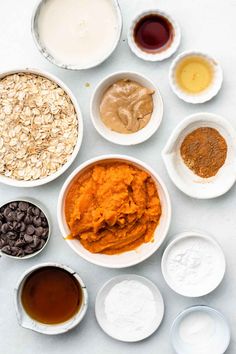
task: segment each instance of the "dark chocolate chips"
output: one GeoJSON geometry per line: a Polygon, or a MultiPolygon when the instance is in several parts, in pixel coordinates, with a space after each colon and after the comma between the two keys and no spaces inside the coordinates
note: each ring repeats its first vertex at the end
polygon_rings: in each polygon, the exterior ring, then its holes
{"type": "Polygon", "coordinates": [[[44,213],[36,206],[31,203],[23,201],[16,201],[4,205],[0,209],[0,248],[3,253],[18,257],[23,257],[38,251],[44,246],[49,234],[49,228],[48,221],[44,213]]]}

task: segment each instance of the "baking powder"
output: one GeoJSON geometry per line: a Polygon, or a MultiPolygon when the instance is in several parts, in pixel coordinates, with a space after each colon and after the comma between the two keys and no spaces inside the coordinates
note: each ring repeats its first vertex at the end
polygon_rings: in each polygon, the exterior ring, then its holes
{"type": "Polygon", "coordinates": [[[190,236],[178,240],[171,248],[168,254],[165,265],[168,277],[175,288],[182,293],[189,295],[197,296],[206,290],[206,292],[218,284],[219,280],[224,269],[224,261],[220,250],[215,244],[206,238],[195,236],[190,236]]]}
{"type": "Polygon", "coordinates": [[[129,335],[132,337],[144,332],[150,328],[157,314],[157,309],[154,297],[150,289],[140,282],[133,280],[125,280],[115,285],[109,292],[105,299],[105,313],[107,320],[114,330],[119,331],[120,334],[124,333],[129,335]]]}

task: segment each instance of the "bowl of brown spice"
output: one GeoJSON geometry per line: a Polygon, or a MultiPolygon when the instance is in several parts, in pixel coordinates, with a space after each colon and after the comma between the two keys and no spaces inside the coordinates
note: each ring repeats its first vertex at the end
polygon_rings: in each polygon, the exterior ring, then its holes
{"type": "Polygon", "coordinates": [[[208,199],[218,197],[224,194],[232,187],[236,180],[236,133],[234,129],[228,121],[220,116],[208,113],[197,113],[186,118],[175,129],[162,152],[162,156],[169,175],[173,183],[184,193],[192,197],[200,199],[208,199]]]}

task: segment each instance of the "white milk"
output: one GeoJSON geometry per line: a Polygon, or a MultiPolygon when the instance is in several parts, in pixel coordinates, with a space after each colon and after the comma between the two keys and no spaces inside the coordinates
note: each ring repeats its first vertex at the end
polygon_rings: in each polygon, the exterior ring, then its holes
{"type": "Polygon", "coordinates": [[[56,60],[64,64],[75,65],[82,67],[86,67],[95,65],[106,58],[112,50],[116,42],[119,30],[119,26],[117,13],[112,0],[48,0],[41,8],[38,19],[38,30],[41,43],[56,60]]]}

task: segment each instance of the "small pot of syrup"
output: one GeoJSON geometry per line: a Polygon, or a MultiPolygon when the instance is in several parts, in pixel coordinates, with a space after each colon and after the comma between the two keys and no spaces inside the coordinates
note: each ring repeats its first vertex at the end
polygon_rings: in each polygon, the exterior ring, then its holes
{"type": "Polygon", "coordinates": [[[161,11],[155,10],[150,10],[143,13],[136,17],[131,26],[130,31],[128,37],[128,42],[131,49],[136,55],[145,60],[154,61],[158,61],[163,60],[167,58],[173,54],[177,49],[180,43],[180,37],[181,39],[180,30],[178,24],[167,14],[161,11]]]}
{"type": "Polygon", "coordinates": [[[36,266],[27,271],[21,278],[15,291],[15,304],[18,321],[21,326],[38,332],[51,335],[63,333],[67,332],[81,322],[87,310],[87,293],[86,288],[82,280],[77,273],[68,267],[63,265],[52,263],[45,263],[36,266]]]}

